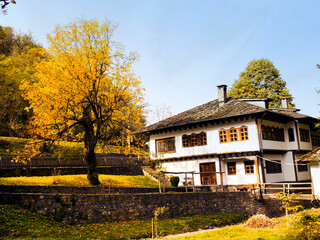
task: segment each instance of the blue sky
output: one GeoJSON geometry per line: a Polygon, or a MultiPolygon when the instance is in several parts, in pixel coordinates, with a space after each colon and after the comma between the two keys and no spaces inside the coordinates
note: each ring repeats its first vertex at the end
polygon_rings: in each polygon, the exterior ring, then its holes
{"type": "Polygon", "coordinates": [[[13,27],[16,31],[31,32],[36,40],[46,47],[46,34],[51,32],[57,24],[65,25],[79,18],[89,19],[96,18],[102,21],[106,18],[119,25],[116,34],[115,38],[123,44],[127,51],[134,51],[140,55],[140,59],[134,67],[141,80],[143,86],[146,90],[145,95],[146,100],[150,105],[151,110],[157,106],[166,105],[170,107],[171,112],[175,114],[207,102],[217,98],[217,85],[226,84],[230,87],[251,60],[255,59],[266,58],[272,61],[279,70],[283,80],[287,81],[287,86],[294,98],[294,102],[302,113],[316,117],[320,117],[320,95],[316,93],[320,86],[320,69],[316,69],[316,64],[320,62],[320,32],[319,23],[320,1],[283,1],[262,0],[258,1],[173,0],[126,0],[102,1],[64,0],[47,1],[39,0],[16,0],[17,4],[8,6],[8,15],[0,15],[0,25],[13,27]]]}

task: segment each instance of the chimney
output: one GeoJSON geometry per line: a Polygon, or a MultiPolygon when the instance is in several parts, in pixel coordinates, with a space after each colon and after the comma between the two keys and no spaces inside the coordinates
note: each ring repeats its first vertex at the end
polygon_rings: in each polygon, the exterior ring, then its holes
{"type": "Polygon", "coordinates": [[[289,98],[284,98],[282,99],[281,100],[281,108],[286,109],[290,108],[289,107],[289,98]]]}
{"type": "Polygon", "coordinates": [[[227,85],[220,85],[216,86],[218,87],[218,101],[219,107],[223,106],[225,103],[227,99],[227,85]]]}

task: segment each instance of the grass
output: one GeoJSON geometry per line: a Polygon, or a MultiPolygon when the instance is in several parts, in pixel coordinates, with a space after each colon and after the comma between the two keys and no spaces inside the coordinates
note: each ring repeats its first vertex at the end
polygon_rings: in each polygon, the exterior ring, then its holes
{"type": "Polygon", "coordinates": [[[320,239],[320,209],[314,209],[312,210],[307,210],[297,214],[292,214],[290,218],[291,220],[291,226],[287,227],[286,217],[274,219],[275,225],[273,228],[251,228],[247,227],[243,224],[222,228],[218,230],[199,233],[188,236],[183,236],[174,239],[177,240],[185,240],[208,239],[214,239],[225,240],[238,239],[255,240],[259,239],[261,240],[266,239],[270,240],[281,239],[287,240],[296,239],[320,239]],[[304,224],[305,219],[309,219],[309,224],[304,224]]]}
{"type": "MultiPolygon", "coordinates": [[[[29,139],[10,137],[6,137],[0,136],[0,155],[19,155],[24,150],[24,146],[30,142],[29,139]]],[[[54,153],[58,156],[62,153],[71,153],[77,155],[83,155],[84,143],[82,142],[71,142],[61,141],[59,142],[55,142],[51,147],[50,151],[54,153]]],[[[111,145],[105,146],[98,144],[95,150],[96,153],[121,153],[121,149],[119,146],[115,146],[111,145]]],[[[142,155],[147,155],[148,153],[142,150],[137,151],[142,155]]]]}
{"type": "MultiPolygon", "coordinates": [[[[118,222],[97,224],[70,226],[55,222],[30,210],[22,209],[15,206],[0,205],[0,238],[7,239],[33,239],[37,238],[44,239],[134,239],[147,238],[151,237],[151,220],[142,220],[118,222]]],[[[220,226],[243,221],[244,217],[236,214],[217,214],[219,215],[197,216],[193,216],[169,219],[159,219],[159,229],[160,235],[164,236],[170,234],[176,234],[188,231],[195,231],[200,228],[204,229],[209,227],[220,226]]]]}
{"type": "MultiPolygon", "coordinates": [[[[57,186],[80,187],[88,187],[93,186],[89,184],[87,179],[87,175],[60,175],[58,176],[54,176],[32,177],[12,177],[0,178],[0,185],[12,185],[35,186],[57,186]]],[[[144,187],[148,188],[153,187],[158,187],[158,183],[145,176],[141,175],[134,176],[122,175],[106,175],[100,174],[99,178],[103,186],[107,186],[116,187],[132,187],[137,188],[144,187]]]]}

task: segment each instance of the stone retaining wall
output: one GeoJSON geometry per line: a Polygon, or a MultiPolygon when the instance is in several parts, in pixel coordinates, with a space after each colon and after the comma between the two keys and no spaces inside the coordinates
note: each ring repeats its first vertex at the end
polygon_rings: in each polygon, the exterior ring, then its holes
{"type": "MultiPolygon", "coordinates": [[[[28,168],[20,167],[22,168],[0,169],[0,177],[4,177],[27,176],[50,176],[57,172],[62,175],[87,174],[87,169],[84,167],[55,167],[57,168],[50,167],[46,167],[28,168]]],[[[97,167],[99,174],[122,175],[143,175],[141,167],[137,165],[138,166],[121,166],[101,167],[97,167]]]]}
{"type": "MultiPolygon", "coordinates": [[[[85,218],[77,220],[77,223],[94,223],[110,221],[115,221],[139,219],[149,219],[153,217],[154,212],[157,207],[167,206],[168,209],[163,217],[177,217],[186,216],[194,214],[204,215],[208,214],[227,213],[250,214],[263,213],[269,216],[276,216],[284,214],[279,210],[281,203],[278,199],[267,199],[262,201],[258,201],[248,192],[217,192],[215,193],[180,193],[150,194],[82,194],[76,195],[77,200],[76,205],[76,212],[81,213],[85,218]]],[[[44,214],[51,214],[58,211],[61,205],[56,199],[56,195],[52,194],[18,193],[0,193],[0,204],[28,205],[33,208],[38,212],[44,214]]],[[[67,204],[72,202],[73,195],[62,194],[61,197],[67,204]]],[[[307,206],[310,201],[306,201],[302,203],[307,206]]]]}

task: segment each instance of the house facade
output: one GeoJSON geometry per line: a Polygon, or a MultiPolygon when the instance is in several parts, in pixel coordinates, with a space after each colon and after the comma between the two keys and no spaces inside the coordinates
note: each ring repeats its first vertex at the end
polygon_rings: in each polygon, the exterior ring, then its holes
{"type": "Polygon", "coordinates": [[[311,179],[313,188],[313,194],[316,199],[320,199],[320,146],[312,151],[302,156],[298,159],[297,158],[297,163],[298,165],[308,163],[310,164],[311,179]]]}
{"type": "Polygon", "coordinates": [[[194,185],[251,185],[259,183],[288,182],[310,181],[310,171],[309,164],[297,165],[295,160],[305,153],[320,145],[320,136],[313,132],[313,124],[319,121],[314,118],[301,114],[295,109],[288,109],[287,101],[283,100],[283,107],[279,109],[273,109],[268,107],[270,99],[236,99],[227,97],[227,85],[219,85],[218,90],[218,99],[194,108],[149,126],[142,131],[150,137],[149,146],[152,159],[160,159],[162,168],[171,173],[180,177],[181,184],[187,180],[184,173],[194,173],[194,185]]]}

